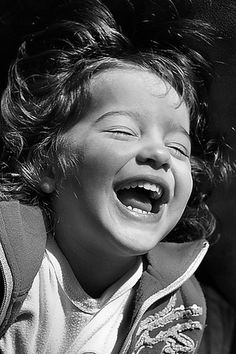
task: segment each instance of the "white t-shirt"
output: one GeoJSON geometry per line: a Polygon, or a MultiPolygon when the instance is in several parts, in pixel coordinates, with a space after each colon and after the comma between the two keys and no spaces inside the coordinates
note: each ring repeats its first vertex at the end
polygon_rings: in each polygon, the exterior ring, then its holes
{"type": "Polygon", "coordinates": [[[81,287],[66,259],[53,239],[49,237],[46,250],[42,264],[18,316],[17,322],[12,325],[0,342],[0,349],[5,353],[37,354],[46,353],[54,354],[63,353],[86,353],[90,352],[100,354],[118,353],[121,346],[127,334],[127,329],[130,319],[130,305],[133,295],[133,288],[140,278],[143,270],[141,259],[134,268],[104,292],[100,299],[94,299],[88,296],[81,287]]]}

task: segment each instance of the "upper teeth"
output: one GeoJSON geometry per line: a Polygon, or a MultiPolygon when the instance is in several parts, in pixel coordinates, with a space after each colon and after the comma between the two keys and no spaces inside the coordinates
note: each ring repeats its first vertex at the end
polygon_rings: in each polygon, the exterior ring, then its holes
{"type": "Polygon", "coordinates": [[[143,188],[147,190],[150,190],[151,192],[150,194],[151,198],[156,199],[160,198],[163,193],[163,189],[160,185],[147,182],[131,182],[131,183],[121,188],[123,189],[127,189],[139,187],[139,188],[143,188]]]}

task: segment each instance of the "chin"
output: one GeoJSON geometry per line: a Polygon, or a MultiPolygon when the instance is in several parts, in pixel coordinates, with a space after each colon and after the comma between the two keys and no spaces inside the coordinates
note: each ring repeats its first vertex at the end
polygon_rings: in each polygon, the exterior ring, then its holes
{"type": "Polygon", "coordinates": [[[164,236],[160,235],[160,236],[155,232],[148,233],[143,230],[142,231],[140,230],[135,229],[131,230],[127,230],[123,235],[119,234],[118,238],[116,234],[116,240],[120,245],[120,246],[124,252],[132,256],[145,254],[147,253],[152,249],[162,240],[164,236]]]}

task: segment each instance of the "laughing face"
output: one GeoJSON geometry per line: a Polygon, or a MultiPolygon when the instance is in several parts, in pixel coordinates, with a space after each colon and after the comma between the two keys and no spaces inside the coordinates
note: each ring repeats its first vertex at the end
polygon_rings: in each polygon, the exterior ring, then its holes
{"type": "Polygon", "coordinates": [[[192,181],[190,164],[189,113],[185,103],[181,101],[176,91],[154,74],[140,69],[111,69],[98,74],[91,80],[90,87],[91,99],[84,115],[64,136],[65,145],[78,157],[78,165],[68,172],[68,177],[59,184],[58,195],[55,201],[55,207],[58,218],[56,237],[59,243],[83,250],[88,250],[106,257],[141,255],[149,251],[173,229],[183,213],[192,189],[192,181]]]}

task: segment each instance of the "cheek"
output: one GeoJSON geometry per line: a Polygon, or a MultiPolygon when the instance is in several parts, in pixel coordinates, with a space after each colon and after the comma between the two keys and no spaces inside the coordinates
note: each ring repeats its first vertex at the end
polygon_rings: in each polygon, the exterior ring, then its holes
{"type": "Polygon", "coordinates": [[[190,197],[192,190],[193,186],[193,182],[190,165],[186,165],[188,166],[184,166],[180,171],[179,169],[178,178],[176,179],[175,192],[176,196],[179,198],[180,202],[180,203],[184,204],[184,208],[185,207],[190,197]],[[180,172],[181,170],[181,174],[180,172]]]}
{"type": "Polygon", "coordinates": [[[97,141],[93,143],[91,141],[87,141],[83,148],[83,156],[84,156],[81,167],[81,172],[84,171],[87,175],[87,177],[95,175],[97,179],[97,183],[101,179],[105,178],[109,176],[114,176],[129,160],[132,153],[127,150],[127,146],[124,144],[119,144],[113,141],[103,141],[106,139],[97,139],[97,141]]]}
{"type": "Polygon", "coordinates": [[[187,204],[191,195],[193,187],[193,181],[191,172],[188,176],[187,181],[188,179],[188,183],[186,180],[186,204],[187,204]]]}
{"type": "Polygon", "coordinates": [[[183,178],[183,187],[185,191],[186,203],[186,205],[188,201],[192,192],[193,186],[193,180],[191,172],[191,168],[190,170],[186,171],[185,176],[185,178],[183,178]]]}

